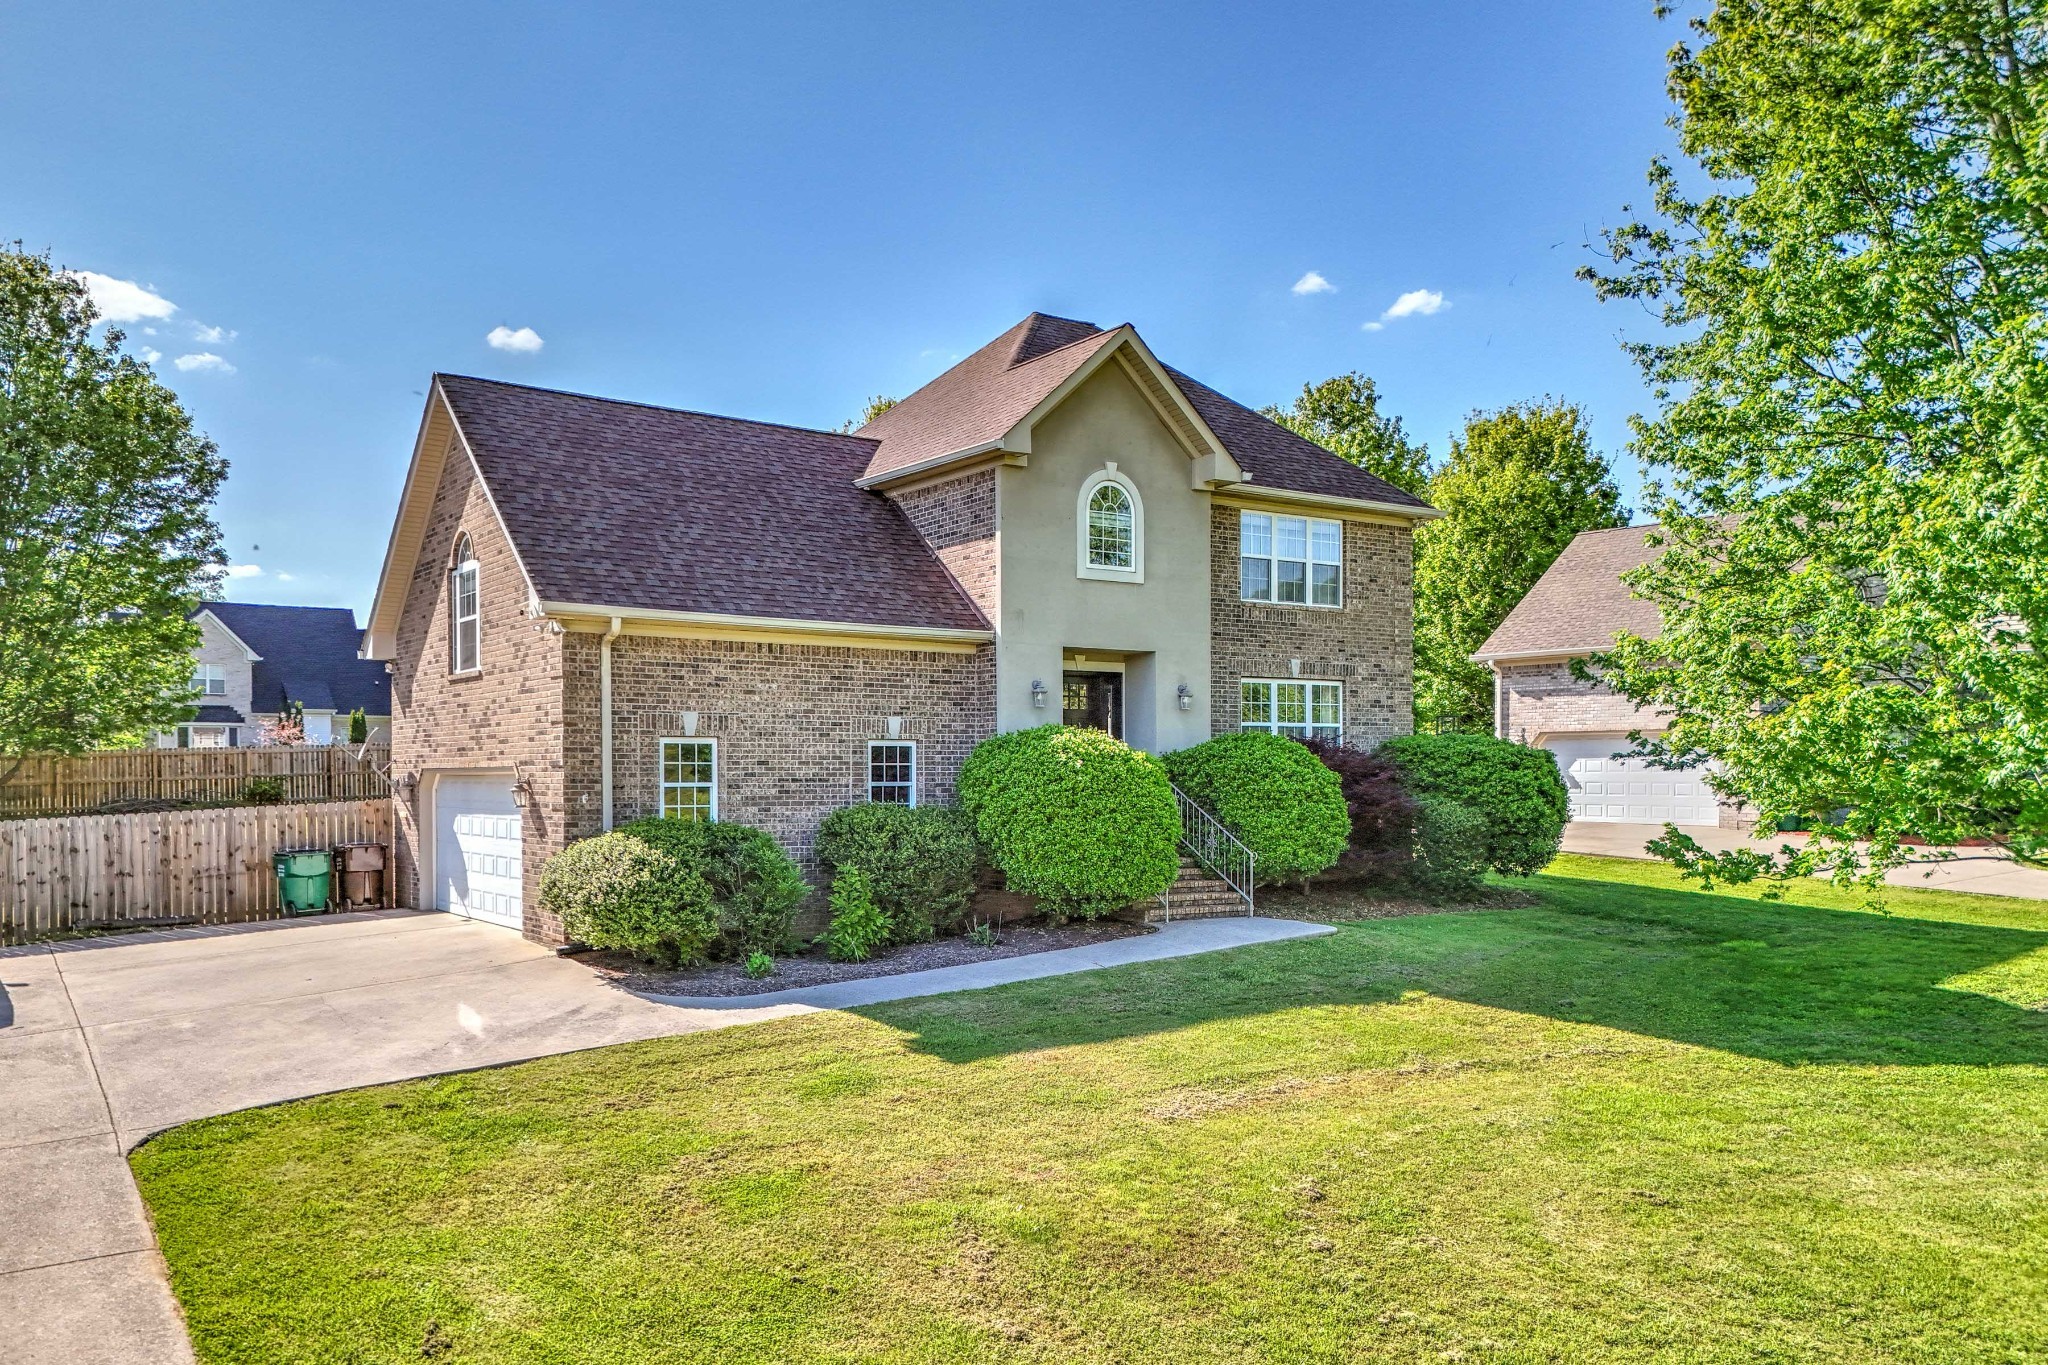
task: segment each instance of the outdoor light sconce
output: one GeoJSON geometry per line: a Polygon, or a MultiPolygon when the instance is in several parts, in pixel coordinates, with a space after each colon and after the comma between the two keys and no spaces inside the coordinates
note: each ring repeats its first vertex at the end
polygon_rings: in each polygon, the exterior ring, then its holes
{"type": "Polygon", "coordinates": [[[1032,707],[1041,709],[1045,707],[1048,690],[1046,685],[1042,680],[1034,679],[1031,684],[1032,707]]]}
{"type": "Polygon", "coordinates": [[[1191,711],[1194,699],[1194,695],[1189,686],[1184,683],[1178,686],[1176,697],[1178,709],[1183,712],[1191,711]]]}
{"type": "Polygon", "coordinates": [[[394,789],[402,799],[409,803],[412,801],[418,785],[418,779],[416,774],[408,772],[397,777],[393,783],[394,789]]]}
{"type": "Polygon", "coordinates": [[[512,788],[512,794],[516,807],[522,810],[526,809],[530,804],[532,796],[532,785],[529,779],[522,777],[516,780],[512,788]]]}
{"type": "Polygon", "coordinates": [[[901,740],[904,722],[902,715],[889,715],[885,721],[885,730],[888,740],[901,740]]]}

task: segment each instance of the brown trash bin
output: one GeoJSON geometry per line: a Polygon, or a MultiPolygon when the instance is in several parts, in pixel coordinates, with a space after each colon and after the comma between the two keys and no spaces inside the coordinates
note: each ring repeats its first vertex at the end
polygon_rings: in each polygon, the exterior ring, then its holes
{"type": "Polygon", "coordinates": [[[338,845],[333,848],[336,902],[344,909],[379,908],[384,905],[384,886],[387,852],[385,845],[372,842],[357,842],[338,845]]]}

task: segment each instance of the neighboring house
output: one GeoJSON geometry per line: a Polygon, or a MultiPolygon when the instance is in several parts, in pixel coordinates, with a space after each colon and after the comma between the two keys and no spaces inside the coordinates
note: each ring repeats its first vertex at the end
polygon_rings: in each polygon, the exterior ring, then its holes
{"type": "Polygon", "coordinates": [[[1495,674],[1495,732],[1499,737],[1550,750],[1566,781],[1574,820],[1715,825],[1739,829],[1750,822],[1740,808],[1720,801],[1699,771],[1670,771],[1625,756],[1631,730],[1654,736],[1666,727],[1666,714],[1639,706],[1597,680],[1583,681],[1573,675],[1572,662],[1608,648],[1622,631],[1654,640],[1662,628],[1657,607],[1635,596],[1620,575],[1650,561],[1659,551],[1647,541],[1655,525],[1587,531],[1577,536],[1473,656],[1495,674]]]}
{"type": "Polygon", "coordinates": [[[365,640],[365,654],[393,661],[399,895],[560,941],[536,896],[544,860],[569,841],[647,814],[729,819],[767,828],[811,871],[814,831],[828,811],[861,800],[948,802],[964,756],[988,734],[1060,720],[1103,727],[1150,751],[1169,751],[1243,725],[1370,744],[1410,727],[1412,678],[1411,531],[1428,506],[1159,362],[1135,332],[1033,314],[851,436],[444,375],[433,380],[365,640]]]}
{"type": "Polygon", "coordinates": [[[192,682],[197,712],[190,722],[157,736],[157,747],[242,747],[260,743],[265,730],[295,702],[302,710],[307,744],[347,742],[351,712],[364,710],[373,741],[388,741],[390,726],[390,679],[383,664],[359,657],[360,632],[350,609],[210,602],[193,614],[201,632],[192,682]]]}

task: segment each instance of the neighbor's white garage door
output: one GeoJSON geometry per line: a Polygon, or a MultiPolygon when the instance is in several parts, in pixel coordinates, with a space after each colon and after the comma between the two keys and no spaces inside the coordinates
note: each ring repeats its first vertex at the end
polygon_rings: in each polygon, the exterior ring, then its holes
{"type": "Polygon", "coordinates": [[[469,917],[514,928],[522,927],[522,843],[520,814],[512,793],[513,776],[442,777],[434,786],[436,888],[435,907],[469,917]]]}
{"type": "Polygon", "coordinates": [[[1553,736],[1543,742],[1557,760],[1568,790],[1572,820],[1715,825],[1718,817],[1716,798],[1699,771],[1675,772],[1654,767],[1643,761],[1613,757],[1631,747],[1625,736],[1553,736]]]}

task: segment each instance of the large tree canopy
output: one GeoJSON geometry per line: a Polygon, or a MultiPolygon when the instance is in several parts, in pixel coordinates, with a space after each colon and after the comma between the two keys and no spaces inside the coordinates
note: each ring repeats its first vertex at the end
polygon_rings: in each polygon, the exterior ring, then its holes
{"type": "Polygon", "coordinates": [[[132,740],[188,716],[195,628],[188,620],[222,559],[210,508],[226,465],[144,364],[121,353],[117,330],[94,340],[95,311],[80,282],[52,268],[48,258],[0,249],[0,772],[28,751],[78,751],[132,740]]]}
{"type": "MultiPolygon", "coordinates": [[[[1674,712],[1658,750],[1671,761],[1711,757],[1721,765],[1716,784],[1774,822],[1784,816],[1839,821],[1800,866],[1860,870],[1852,840],[1867,838],[1876,867],[1902,859],[1901,835],[1946,842],[1982,836],[2037,855],[2048,819],[2048,267],[2048,43],[2032,0],[1734,0],[1693,21],[1693,41],[1674,49],[1669,77],[1681,147],[1699,173],[1657,163],[1652,171],[1656,213],[1607,234],[1613,267],[1587,273],[1604,297],[1644,301],[1660,312],[1669,334],[1632,347],[1662,405],[1636,428],[1637,452],[1662,475],[1650,507],[1665,525],[1666,552],[1634,581],[1665,615],[1661,640],[1623,640],[1603,662],[1608,679],[1636,700],[1674,712]]],[[[1709,869],[1749,876],[1757,867],[1724,862],[1709,869]]]]}
{"type": "Polygon", "coordinates": [[[1586,418],[1577,406],[1549,399],[1472,415],[1425,490],[1428,500],[1446,515],[1419,528],[1416,545],[1415,663],[1417,719],[1424,724],[1484,729],[1492,709],[1492,673],[1469,658],[1580,531],[1627,524],[1627,515],[1605,459],[1592,449],[1586,418]]]}
{"type": "Polygon", "coordinates": [[[1375,381],[1355,371],[1304,386],[1290,408],[1267,407],[1262,414],[1306,439],[1316,442],[1357,466],[1419,497],[1427,481],[1427,450],[1425,445],[1408,443],[1400,417],[1381,414],[1375,381]]]}

